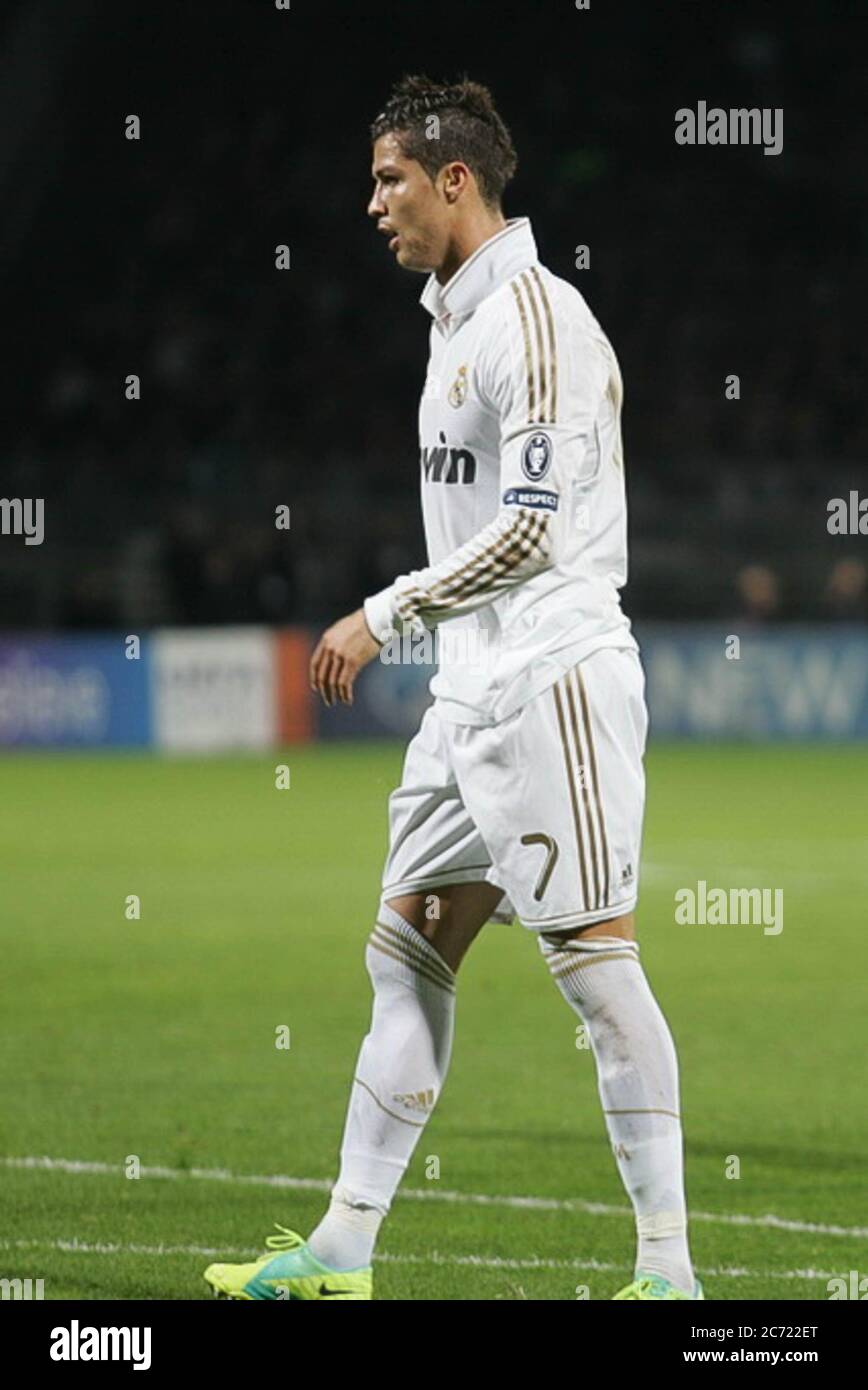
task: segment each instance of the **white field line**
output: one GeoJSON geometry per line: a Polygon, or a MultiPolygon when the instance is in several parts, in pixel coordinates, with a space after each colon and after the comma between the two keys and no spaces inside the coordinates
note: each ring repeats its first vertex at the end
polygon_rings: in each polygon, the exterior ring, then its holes
{"type": "MultiPolygon", "coordinates": [[[[587,1215],[633,1217],[629,1207],[571,1199],[465,1193],[433,1188],[429,1189],[399,1189],[398,1199],[518,1209],[573,1212],[587,1215]]],[[[285,1175],[253,1175],[237,1174],[225,1169],[181,1169],[162,1166],[141,1166],[141,1177],[174,1180],[192,1179],[294,1190],[330,1191],[335,1180],[293,1177],[285,1175]]],[[[787,1219],[772,1214],[756,1215],[694,1211],[689,1212],[690,1221],[734,1226],[772,1229],[790,1232],[859,1239],[868,1239],[868,1227],[844,1226],[787,1219]]],[[[125,1176],[122,1164],[32,1156],[28,1157],[0,1156],[0,1167],[80,1174],[125,1176]]]]}
{"type": "MultiPolygon", "coordinates": [[[[144,1245],[133,1243],[86,1242],[73,1238],[64,1240],[34,1239],[0,1240],[0,1250],[49,1249],[65,1253],[111,1256],[131,1254],[154,1257],[190,1256],[226,1260],[230,1257],[255,1258],[262,1255],[262,1247],[230,1247],[222,1248],[194,1245],[144,1245]]],[[[383,1264],[452,1266],[514,1271],[549,1270],[612,1272],[630,1270],[630,1265],[591,1259],[556,1259],[534,1256],[521,1259],[475,1255],[452,1255],[433,1251],[425,1255],[381,1253],[374,1256],[375,1262],[383,1264]]],[[[841,1277],[841,1272],[804,1269],[762,1271],[738,1266],[696,1266],[696,1272],[703,1277],[772,1279],[822,1282],[841,1277]]]]}
{"type": "MultiPolygon", "coordinates": [[[[843,876],[847,882],[868,883],[868,876],[857,868],[825,872],[802,870],[779,869],[772,865],[749,867],[716,864],[712,858],[709,862],[714,866],[701,874],[711,886],[724,887],[771,886],[811,889],[841,882],[843,876]]],[[[674,889],[692,886],[690,881],[696,868],[696,861],[691,860],[686,864],[642,864],[640,881],[648,886],[670,886],[674,889]]]]}

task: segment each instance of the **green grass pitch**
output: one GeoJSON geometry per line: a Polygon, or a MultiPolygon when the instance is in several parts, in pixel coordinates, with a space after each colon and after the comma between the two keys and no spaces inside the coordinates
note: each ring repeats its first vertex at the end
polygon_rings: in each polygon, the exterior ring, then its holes
{"type": "MultiPolygon", "coordinates": [[[[2,990],[0,1177],[4,1198],[0,1277],[44,1278],[46,1298],[198,1299],[209,1295],[200,1273],[209,1260],[255,1253],[275,1220],[306,1233],[319,1216],[334,1176],[350,1076],[371,1008],[363,945],[372,924],[385,841],[387,793],[399,775],[403,749],[390,745],[296,748],[266,757],[160,760],[147,756],[15,755],[4,760],[0,843],[2,990]],[[291,790],[275,789],[275,764],[291,767],[291,790]],[[124,902],[141,897],[141,920],[127,920],[124,902]],[[137,1181],[123,1173],[129,1155],[143,1165],[137,1181]],[[289,1027],[290,1049],[274,1046],[279,1026],[289,1027]],[[68,1162],[39,1167],[21,1161],[41,1157],[68,1162]]],[[[639,924],[642,958],[680,1049],[693,1255],[710,1299],[826,1299],[829,1275],[865,1272],[864,966],[868,749],[652,746],[639,924]],[[711,886],[780,887],[784,893],[784,929],[772,937],[756,926],[680,926],[674,922],[674,892],[701,879],[711,886]]],[[[608,1299],[630,1276],[634,1230],[599,1111],[591,1054],[575,1048],[576,1020],[550,981],[529,931],[493,925],[484,931],[461,968],[453,1071],[381,1236],[374,1295],[382,1299],[574,1299],[583,1285],[592,1299],[608,1299]]]]}

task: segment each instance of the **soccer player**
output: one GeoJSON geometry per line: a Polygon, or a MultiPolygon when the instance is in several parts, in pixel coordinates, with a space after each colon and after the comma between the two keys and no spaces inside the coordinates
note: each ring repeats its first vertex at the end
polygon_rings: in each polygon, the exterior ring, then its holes
{"type": "Polygon", "coordinates": [[[517,165],[512,140],[486,88],[466,80],[449,86],[410,76],[401,81],[372,127],[374,192],[368,209],[400,267],[429,274],[420,300],[431,318],[430,361],[420,409],[421,489],[429,565],[402,576],[326,631],[312,656],[311,682],[328,704],[351,703],[355,677],[397,631],[442,628],[435,697],[407,751],[401,785],[389,798],[390,839],[379,909],[365,955],[374,993],[372,1021],[352,1081],[339,1173],[327,1212],[307,1241],[285,1229],[268,1239],[269,1254],[249,1265],[212,1265],[205,1276],[217,1292],[236,1298],[370,1299],[376,1236],[446,1079],[452,1045],[457,973],[464,955],[486,921],[515,919],[534,933],[557,987],[587,1028],[614,1157],[635,1212],[638,1243],[634,1280],[615,1298],[653,1301],[703,1298],[688,1249],[677,1060],[670,1031],[645,977],[634,929],[644,798],[643,758],[647,726],[643,671],[618,594],[626,579],[626,506],[620,422],[622,382],[614,351],[579,291],[541,265],[528,218],[504,219],[500,198],[517,165]]]}

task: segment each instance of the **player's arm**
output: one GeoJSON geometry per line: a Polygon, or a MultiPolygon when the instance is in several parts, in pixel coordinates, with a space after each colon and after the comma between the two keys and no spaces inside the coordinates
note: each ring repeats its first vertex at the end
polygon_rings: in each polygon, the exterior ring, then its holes
{"type": "Polygon", "coordinates": [[[503,505],[495,520],[440,563],[398,577],[392,585],[365,600],[364,611],[371,632],[382,642],[403,623],[417,629],[432,628],[444,620],[471,612],[504,592],[544,571],[554,562],[551,517],[542,506],[503,505]]]}
{"type": "Polygon", "coordinates": [[[390,586],[365,600],[364,611],[370,632],[383,643],[400,624],[431,629],[444,620],[471,612],[557,564],[571,519],[574,480],[578,478],[608,377],[603,356],[589,340],[575,347],[565,329],[558,330],[540,279],[531,272],[521,278],[506,311],[506,321],[477,366],[476,380],[484,400],[500,416],[500,507],[494,520],[441,562],[399,577],[390,586]]]}

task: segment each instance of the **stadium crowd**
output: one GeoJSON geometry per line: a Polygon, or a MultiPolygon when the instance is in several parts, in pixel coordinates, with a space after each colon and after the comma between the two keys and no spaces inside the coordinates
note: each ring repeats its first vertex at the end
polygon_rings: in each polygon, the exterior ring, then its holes
{"type": "MultiPolygon", "coordinates": [[[[424,557],[418,511],[416,408],[427,354],[427,317],[416,301],[423,280],[400,275],[364,215],[368,186],[365,112],[351,138],[313,138],[265,83],[261,103],[240,117],[230,104],[192,102],[181,140],[167,124],[159,150],[124,148],[121,187],[95,238],[93,217],[72,247],[75,262],[40,300],[38,330],[21,347],[28,380],[7,396],[4,494],[45,496],[49,547],[39,567],[4,553],[3,626],[92,627],[161,623],[328,620],[424,557]],[[126,400],[123,382],[133,372],[141,378],[141,400],[126,400]],[[274,247],[290,246],[290,270],[275,269],[274,247]],[[275,529],[275,507],[291,506],[290,530],[275,529]]],[[[522,163],[506,215],[530,215],[544,262],[580,287],[615,344],[626,384],[624,424],[633,552],[627,610],[638,617],[741,617],[757,622],[807,618],[867,619],[864,541],[827,535],[826,504],[859,484],[857,462],[868,454],[868,418],[862,401],[862,324],[854,309],[867,277],[858,244],[868,225],[857,133],[842,125],[832,169],[789,129],[795,152],[764,159],[760,151],[715,152],[674,178],[672,148],[618,139],[636,70],[615,76],[615,51],[595,130],[568,137],[572,95],[563,76],[520,92],[504,80],[503,112],[512,124],[522,163]],[[818,246],[837,200],[851,208],[853,222],[818,246]],[[575,268],[578,245],[589,247],[590,267],[575,268]],[[740,381],[737,400],[724,389],[733,374],[740,381]]],[[[784,104],[800,78],[799,61],[785,61],[774,38],[748,34],[730,61],[747,85],[760,73],[784,104]]],[[[845,63],[822,79],[845,94],[858,66],[845,63]]]]}

